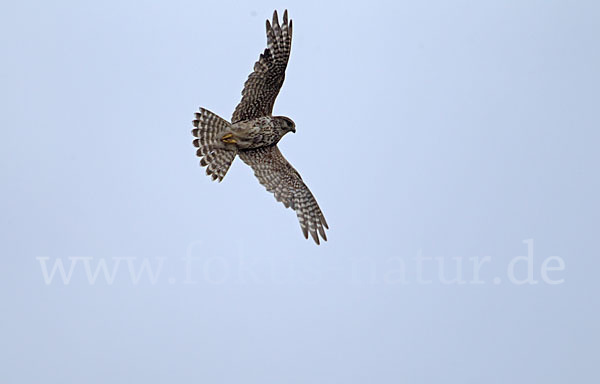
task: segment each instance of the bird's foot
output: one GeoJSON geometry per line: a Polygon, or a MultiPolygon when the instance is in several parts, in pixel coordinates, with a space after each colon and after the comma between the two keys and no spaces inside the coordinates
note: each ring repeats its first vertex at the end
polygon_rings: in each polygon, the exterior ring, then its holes
{"type": "Polygon", "coordinates": [[[222,141],[229,144],[235,144],[236,142],[235,138],[234,140],[233,137],[233,136],[230,132],[222,137],[222,141]]]}

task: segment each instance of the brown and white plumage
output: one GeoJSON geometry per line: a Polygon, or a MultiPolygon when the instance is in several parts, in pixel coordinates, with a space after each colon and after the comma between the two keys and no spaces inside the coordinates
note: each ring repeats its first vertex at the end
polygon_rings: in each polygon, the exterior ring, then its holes
{"type": "Polygon", "coordinates": [[[276,199],[296,211],[305,239],[310,233],[316,244],[320,243],[320,238],[327,240],[325,229],[329,228],[316,200],[298,173],[283,156],[276,145],[287,132],[295,132],[295,125],[291,119],[283,116],[272,116],[273,105],[285,78],[285,72],[290,54],[292,34],[292,21],[288,17],[286,9],[283,16],[283,24],[279,24],[277,12],[274,12],[272,24],[266,20],[267,47],[254,66],[254,71],[249,75],[242,92],[242,99],[233,114],[231,124],[202,107],[193,122],[195,129],[191,132],[196,138],[193,142],[198,149],[197,154],[201,159],[201,165],[207,167],[206,173],[216,180],[221,181],[227,172],[236,155],[252,168],[260,183],[266,187],[267,191],[274,193],[276,199]]]}
{"type": "Polygon", "coordinates": [[[319,244],[319,235],[325,240],[327,240],[324,228],[328,229],[328,225],[322,212],[310,190],[303,181],[300,175],[283,156],[277,146],[273,145],[252,150],[243,151],[239,153],[240,158],[253,169],[255,175],[263,186],[270,192],[274,193],[276,199],[284,204],[285,208],[291,208],[296,211],[304,235],[307,239],[309,232],[315,242],[319,244]]]}
{"type": "Polygon", "coordinates": [[[285,78],[285,72],[290,55],[292,35],[292,21],[288,21],[287,9],[283,16],[283,24],[279,26],[277,11],[274,11],[272,24],[266,21],[267,47],[254,65],[254,71],[249,75],[242,92],[242,99],[236,108],[232,116],[232,123],[245,120],[271,115],[274,103],[285,78]]]}
{"type": "Polygon", "coordinates": [[[196,119],[192,122],[195,128],[192,131],[193,136],[198,138],[193,140],[193,144],[197,148],[197,156],[201,157],[200,166],[207,166],[206,173],[215,180],[221,181],[227,172],[238,151],[235,145],[223,143],[220,138],[230,130],[232,125],[228,122],[215,114],[201,107],[200,111],[195,114],[196,119]]]}

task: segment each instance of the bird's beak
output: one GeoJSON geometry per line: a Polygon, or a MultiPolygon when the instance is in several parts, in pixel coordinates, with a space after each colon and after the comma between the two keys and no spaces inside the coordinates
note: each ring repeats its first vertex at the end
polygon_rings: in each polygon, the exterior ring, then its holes
{"type": "Polygon", "coordinates": [[[294,133],[296,133],[296,128],[294,127],[292,127],[291,131],[294,133]]]}

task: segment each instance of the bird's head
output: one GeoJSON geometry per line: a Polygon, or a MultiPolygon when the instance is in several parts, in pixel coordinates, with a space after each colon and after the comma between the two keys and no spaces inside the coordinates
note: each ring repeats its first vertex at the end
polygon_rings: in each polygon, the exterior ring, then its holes
{"type": "Polygon", "coordinates": [[[277,116],[275,117],[279,123],[278,126],[279,124],[280,129],[282,129],[283,133],[291,132],[295,133],[296,131],[295,124],[290,118],[283,116],[277,116]]]}

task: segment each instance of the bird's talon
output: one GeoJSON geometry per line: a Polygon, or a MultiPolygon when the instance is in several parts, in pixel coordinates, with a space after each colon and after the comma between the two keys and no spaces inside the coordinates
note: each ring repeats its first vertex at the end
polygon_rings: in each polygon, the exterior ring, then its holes
{"type": "Polygon", "coordinates": [[[221,140],[225,143],[232,144],[233,144],[237,143],[235,139],[233,139],[233,134],[229,133],[223,136],[221,140]]]}
{"type": "Polygon", "coordinates": [[[233,135],[230,133],[226,134],[222,137],[222,141],[225,143],[232,144],[238,143],[237,142],[234,138],[233,140],[233,135]]]}

